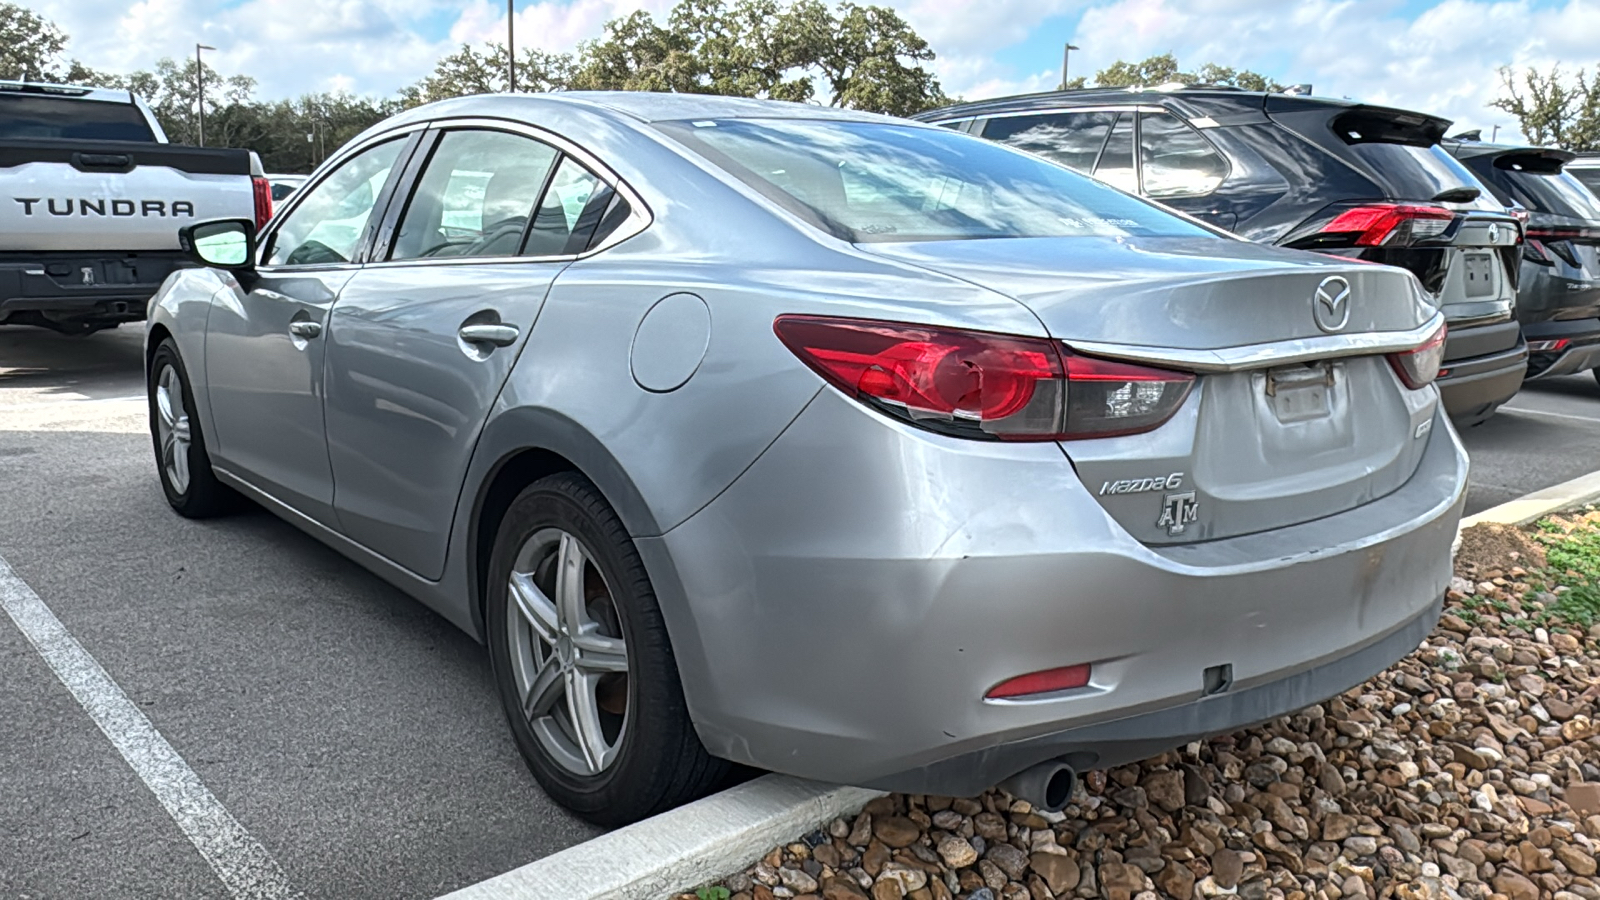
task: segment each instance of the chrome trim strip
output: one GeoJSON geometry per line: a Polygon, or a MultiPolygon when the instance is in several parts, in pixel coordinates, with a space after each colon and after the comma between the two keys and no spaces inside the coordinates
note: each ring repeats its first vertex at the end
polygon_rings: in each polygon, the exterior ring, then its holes
{"type": "Polygon", "coordinates": [[[1380,354],[1414,349],[1434,333],[1446,321],[1441,313],[1437,313],[1423,325],[1407,331],[1361,333],[1345,335],[1328,335],[1262,344],[1207,350],[1191,350],[1089,341],[1064,340],[1069,349],[1088,355],[1151,364],[1203,373],[1227,372],[1262,368],[1316,360],[1380,354]]]}

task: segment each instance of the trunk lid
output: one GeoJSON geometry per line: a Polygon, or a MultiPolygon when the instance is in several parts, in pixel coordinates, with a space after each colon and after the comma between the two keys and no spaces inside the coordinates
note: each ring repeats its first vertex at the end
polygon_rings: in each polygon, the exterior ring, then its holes
{"type": "Polygon", "coordinates": [[[1089,491],[1128,532],[1146,543],[1189,542],[1267,530],[1334,514],[1384,496],[1406,482],[1420,460],[1438,397],[1434,390],[1406,390],[1382,354],[1417,346],[1441,319],[1406,271],[1229,240],[1174,238],[1051,238],[862,245],[861,249],[976,283],[1016,298],[1037,315],[1050,334],[1077,352],[1198,373],[1196,386],[1173,419],[1149,434],[1066,442],[1062,446],[1089,491]]]}

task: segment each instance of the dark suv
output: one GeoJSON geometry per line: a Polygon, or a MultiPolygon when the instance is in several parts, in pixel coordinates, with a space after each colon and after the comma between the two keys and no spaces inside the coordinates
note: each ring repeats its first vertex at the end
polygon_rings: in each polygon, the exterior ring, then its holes
{"type": "Polygon", "coordinates": [[[958,105],[917,117],[1028,150],[1253,240],[1363,259],[1409,268],[1446,313],[1450,331],[1439,385],[1449,414],[1462,426],[1484,421],[1521,387],[1528,354],[1514,315],[1521,237],[1519,223],[1440,142],[1450,121],[1427,115],[1330,99],[1216,88],[1100,89],[1031,95],[958,105]]]}
{"type": "Polygon", "coordinates": [[[1562,150],[1501,145],[1467,140],[1445,142],[1445,146],[1470,168],[1501,202],[1525,217],[1525,240],[1517,312],[1530,352],[1528,378],[1552,377],[1592,370],[1600,380],[1600,202],[1566,166],[1576,155],[1562,150]]]}

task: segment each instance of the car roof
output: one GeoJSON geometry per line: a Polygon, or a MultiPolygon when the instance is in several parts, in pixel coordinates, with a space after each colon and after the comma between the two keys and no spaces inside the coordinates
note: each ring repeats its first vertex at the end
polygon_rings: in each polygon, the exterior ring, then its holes
{"type": "Polygon", "coordinates": [[[1164,105],[1169,104],[1184,105],[1198,101],[1210,106],[1227,105],[1251,109],[1261,109],[1269,98],[1280,98],[1310,105],[1323,105],[1333,107],[1351,107],[1360,105],[1356,100],[1245,90],[1223,86],[1173,84],[1119,88],[1092,88],[1017,95],[959,104],[920,114],[915,118],[927,120],[973,117],[993,113],[1080,106],[1139,104],[1164,105]]]}
{"type": "Polygon", "coordinates": [[[61,97],[67,99],[117,103],[128,105],[134,102],[133,96],[129,91],[108,89],[85,86],[9,80],[0,80],[0,93],[61,97]]]}
{"type": "Polygon", "coordinates": [[[578,107],[612,118],[644,123],[687,119],[752,118],[817,119],[850,121],[899,122],[903,120],[877,114],[810,104],[701,94],[630,91],[574,91],[536,94],[488,94],[443,100],[418,107],[398,115],[394,121],[438,118],[444,116],[483,116],[515,119],[553,106],[578,107]]]}

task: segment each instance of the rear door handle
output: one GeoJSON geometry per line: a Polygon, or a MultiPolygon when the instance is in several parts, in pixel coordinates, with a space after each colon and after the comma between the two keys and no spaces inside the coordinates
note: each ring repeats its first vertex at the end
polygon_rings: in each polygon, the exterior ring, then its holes
{"type": "Polygon", "coordinates": [[[321,324],[315,321],[304,320],[290,322],[289,329],[290,333],[297,337],[308,339],[316,338],[320,335],[322,328],[321,324]]]}
{"type": "Polygon", "coordinates": [[[500,347],[508,346],[516,341],[519,336],[519,330],[514,326],[502,324],[474,324],[462,326],[457,333],[461,340],[468,343],[485,343],[500,347]]]}

